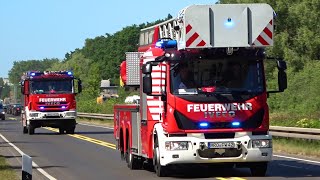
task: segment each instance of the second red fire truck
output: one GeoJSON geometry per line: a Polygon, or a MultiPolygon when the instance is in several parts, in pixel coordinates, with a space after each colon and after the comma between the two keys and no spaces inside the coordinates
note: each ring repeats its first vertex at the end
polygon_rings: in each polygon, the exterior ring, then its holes
{"type": "Polygon", "coordinates": [[[76,106],[76,100],[75,96],[82,91],[81,80],[76,78],[71,71],[27,71],[22,77],[21,81],[22,103],[24,110],[21,116],[22,121],[23,133],[29,133],[30,135],[34,134],[36,128],[43,127],[48,127],[59,128],[60,135],[65,132],[72,134],[74,133],[76,126],[76,119],[77,115],[76,106]]]}
{"type": "Polygon", "coordinates": [[[253,175],[265,176],[268,164],[272,158],[272,137],[269,131],[269,111],[267,101],[267,93],[283,92],[287,88],[286,63],[282,60],[277,60],[279,91],[267,91],[264,67],[265,53],[265,48],[273,45],[275,12],[268,4],[218,4],[214,5],[192,5],[180,10],[178,17],[145,29],[141,30],[138,52],[126,52],[126,71],[125,86],[141,86],[139,104],[114,105],[114,135],[117,142],[117,148],[131,169],[141,168],[144,163],[153,164],[157,176],[166,176],[170,167],[180,164],[222,164],[226,163],[236,167],[249,167],[253,175]]]}

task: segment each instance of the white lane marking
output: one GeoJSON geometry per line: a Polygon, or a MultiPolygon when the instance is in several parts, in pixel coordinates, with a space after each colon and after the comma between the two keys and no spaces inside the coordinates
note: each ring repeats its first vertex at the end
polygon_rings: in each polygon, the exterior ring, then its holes
{"type": "Polygon", "coordinates": [[[295,166],[283,164],[281,163],[279,163],[280,166],[289,167],[293,168],[302,169],[302,167],[295,166]]]}
{"type": "MultiPolygon", "coordinates": [[[[33,161],[32,164],[33,167],[35,168],[42,174],[46,177],[51,180],[56,180],[56,178],[55,178],[49,174],[41,168],[33,161]]],[[[0,133],[0,137],[10,145],[22,156],[24,154],[26,154],[22,151],[16,146],[8,140],[0,133]]]]}
{"type": "Polygon", "coordinates": [[[272,156],[283,158],[295,160],[307,162],[311,163],[320,164],[320,162],[319,161],[315,161],[304,159],[287,156],[279,155],[274,155],[272,156]]]}
{"type": "Polygon", "coordinates": [[[83,123],[78,123],[78,124],[86,126],[98,127],[108,129],[113,129],[115,128],[103,126],[89,124],[83,123]]]}

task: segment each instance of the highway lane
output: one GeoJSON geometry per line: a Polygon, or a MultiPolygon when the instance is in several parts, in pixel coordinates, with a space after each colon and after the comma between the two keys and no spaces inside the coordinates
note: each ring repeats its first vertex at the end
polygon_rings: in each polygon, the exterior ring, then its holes
{"type": "MultiPolygon", "coordinates": [[[[28,155],[32,156],[34,161],[47,172],[54,177],[58,179],[150,179],[159,179],[153,172],[146,170],[138,170],[132,171],[127,168],[125,162],[120,161],[119,152],[114,150],[114,146],[109,145],[115,143],[113,136],[113,130],[100,127],[87,126],[83,125],[77,125],[75,136],[65,135],[60,135],[50,129],[40,128],[36,130],[36,135],[23,135],[19,121],[15,120],[8,120],[4,121],[0,121],[0,133],[13,143],[28,155]],[[84,137],[88,137],[86,140],[84,137]]],[[[220,179],[235,179],[239,180],[248,179],[320,179],[320,164],[311,163],[275,157],[273,162],[270,164],[267,178],[250,177],[250,173],[248,169],[218,169],[208,172],[208,169],[189,167],[184,171],[189,173],[184,177],[177,169],[177,173],[172,174],[173,177],[161,178],[162,179],[190,178],[205,179],[211,178],[220,179]]]]}

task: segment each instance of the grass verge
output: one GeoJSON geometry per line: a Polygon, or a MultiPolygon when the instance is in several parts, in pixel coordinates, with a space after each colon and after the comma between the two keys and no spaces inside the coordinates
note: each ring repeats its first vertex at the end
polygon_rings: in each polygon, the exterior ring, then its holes
{"type": "Polygon", "coordinates": [[[320,128],[320,121],[319,117],[320,117],[318,114],[308,115],[310,116],[302,115],[292,114],[284,112],[280,113],[271,113],[270,116],[270,125],[275,126],[295,127],[308,128],[320,128]]]}
{"type": "Polygon", "coordinates": [[[273,137],[273,149],[275,153],[280,153],[291,154],[296,155],[309,157],[320,158],[320,150],[319,152],[320,146],[320,142],[318,141],[310,140],[294,139],[290,139],[277,137],[273,137]]]}
{"type": "Polygon", "coordinates": [[[0,175],[1,179],[6,180],[4,179],[13,180],[18,180],[18,177],[16,173],[6,162],[4,157],[0,155],[0,175]]]}

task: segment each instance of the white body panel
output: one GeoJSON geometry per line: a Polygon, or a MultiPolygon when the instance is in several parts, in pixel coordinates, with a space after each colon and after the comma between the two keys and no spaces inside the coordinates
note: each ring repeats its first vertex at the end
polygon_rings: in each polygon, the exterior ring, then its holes
{"type": "Polygon", "coordinates": [[[177,40],[179,49],[210,48],[241,47],[260,47],[273,46],[273,36],[274,12],[271,6],[267,4],[216,4],[214,5],[193,5],[185,8],[179,12],[178,17],[157,25],[160,27],[160,38],[171,38],[177,40]],[[173,27],[179,27],[178,30],[173,27]]]}
{"type": "Polygon", "coordinates": [[[240,136],[235,138],[221,139],[209,139],[201,138],[201,136],[197,137],[169,137],[165,136],[161,124],[155,124],[155,132],[157,132],[159,143],[160,157],[161,155],[160,164],[163,166],[171,164],[197,163],[216,163],[231,162],[235,163],[248,162],[267,162],[272,160],[272,156],[273,152],[272,148],[251,148],[250,142],[255,139],[267,139],[271,140],[272,139],[271,135],[257,135],[253,136],[248,133],[242,132],[237,135],[240,136]],[[208,143],[209,142],[227,142],[225,141],[237,142],[241,141],[242,154],[238,157],[216,158],[204,158],[200,157],[197,151],[200,147],[200,142],[208,143]],[[165,150],[165,141],[190,141],[188,150],[165,150]],[[180,158],[173,158],[173,155],[178,155],[180,158]],[[267,153],[267,156],[262,156],[262,153],[267,153]],[[196,156],[193,155],[196,154],[196,156]]]}

